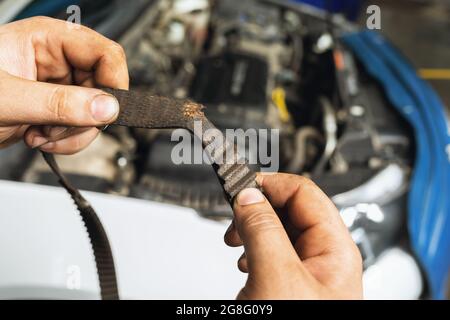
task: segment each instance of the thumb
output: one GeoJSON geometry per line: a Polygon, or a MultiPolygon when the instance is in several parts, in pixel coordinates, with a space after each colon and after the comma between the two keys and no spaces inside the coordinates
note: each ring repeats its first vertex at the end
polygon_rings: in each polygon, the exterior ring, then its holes
{"type": "Polygon", "coordinates": [[[103,125],[111,122],[117,117],[119,110],[119,105],[117,100],[113,96],[109,95],[98,89],[87,88],[75,86],[58,85],[28,80],[0,73],[0,124],[5,125],[18,125],[22,124],[39,125],[53,125],[93,127],[103,125]]]}
{"type": "Polygon", "coordinates": [[[234,206],[234,222],[238,233],[244,244],[246,255],[249,274],[255,277],[267,278],[268,273],[274,275],[280,272],[284,272],[287,266],[297,266],[301,263],[278,216],[264,195],[258,189],[250,188],[242,191],[237,197],[234,206]]]}

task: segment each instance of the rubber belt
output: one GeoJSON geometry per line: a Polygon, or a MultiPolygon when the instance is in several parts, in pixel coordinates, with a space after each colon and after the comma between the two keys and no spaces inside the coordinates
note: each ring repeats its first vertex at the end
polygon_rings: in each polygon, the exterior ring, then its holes
{"type": "MultiPolygon", "coordinates": [[[[102,88],[106,92],[116,97],[119,102],[120,108],[119,116],[113,125],[117,125],[135,128],[160,129],[167,128],[182,128],[190,131],[201,140],[204,149],[209,158],[222,186],[228,200],[231,206],[237,194],[245,188],[259,188],[255,180],[256,174],[250,169],[246,160],[238,154],[234,141],[228,141],[220,130],[216,129],[214,125],[206,118],[202,110],[203,106],[189,100],[183,100],[151,95],[139,92],[102,88]]],[[[80,213],[90,239],[95,259],[99,281],[101,298],[107,300],[119,299],[118,287],[113,256],[107,235],[95,211],[89,203],[62,173],[57,164],[53,155],[47,153],[43,153],[44,158],[52,170],[57,176],[60,183],[72,197],[80,213]]]]}

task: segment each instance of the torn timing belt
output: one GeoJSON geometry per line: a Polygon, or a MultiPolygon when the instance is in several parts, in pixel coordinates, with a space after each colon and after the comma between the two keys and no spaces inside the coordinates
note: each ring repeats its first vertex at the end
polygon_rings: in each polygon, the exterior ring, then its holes
{"type": "MultiPolygon", "coordinates": [[[[256,174],[250,169],[245,159],[238,154],[234,141],[227,141],[222,133],[207,119],[202,111],[203,106],[188,100],[181,100],[158,96],[154,96],[136,92],[105,88],[104,91],[116,97],[119,102],[120,110],[118,118],[113,124],[135,128],[159,129],[168,128],[182,128],[190,131],[201,140],[204,149],[209,158],[222,186],[228,201],[232,204],[235,197],[242,189],[253,187],[258,188],[255,178],[256,174]]],[[[44,158],[54,173],[58,176],[60,184],[68,191],[75,203],[85,224],[92,246],[98,274],[101,294],[102,299],[119,299],[114,262],[108,238],[99,218],[89,203],[80,193],[64,176],[57,165],[53,155],[47,153],[43,153],[44,158]]]]}

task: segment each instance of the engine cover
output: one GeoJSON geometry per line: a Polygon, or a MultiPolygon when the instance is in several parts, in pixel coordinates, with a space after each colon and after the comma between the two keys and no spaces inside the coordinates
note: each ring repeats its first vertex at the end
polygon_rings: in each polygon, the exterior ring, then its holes
{"type": "Polygon", "coordinates": [[[226,128],[241,128],[243,123],[245,128],[253,128],[263,126],[267,110],[267,104],[266,93],[268,78],[268,65],[266,61],[260,57],[243,53],[237,53],[227,52],[223,54],[211,57],[202,58],[197,65],[197,73],[192,83],[190,90],[190,95],[194,100],[209,106],[206,110],[208,117],[214,121],[219,127],[226,128]]]}

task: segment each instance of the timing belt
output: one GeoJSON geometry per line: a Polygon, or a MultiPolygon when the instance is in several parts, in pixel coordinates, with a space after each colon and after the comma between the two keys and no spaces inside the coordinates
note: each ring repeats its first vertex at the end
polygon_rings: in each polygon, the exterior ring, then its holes
{"type": "MultiPolygon", "coordinates": [[[[119,116],[113,124],[127,127],[152,129],[177,128],[187,129],[202,141],[202,145],[219,179],[227,199],[231,205],[239,192],[246,188],[259,188],[255,180],[256,174],[249,167],[245,158],[238,154],[234,141],[228,141],[220,130],[216,129],[214,125],[206,118],[202,110],[203,106],[189,100],[175,99],[159,96],[149,95],[144,93],[105,88],[104,91],[116,97],[119,102],[120,108],[119,116]]],[[[43,153],[44,158],[52,170],[57,176],[60,183],[72,197],[80,213],[90,239],[96,264],[100,287],[101,299],[119,299],[117,281],[113,256],[107,235],[95,211],[89,203],[62,173],[57,164],[53,155],[47,153],[43,153]]]]}

